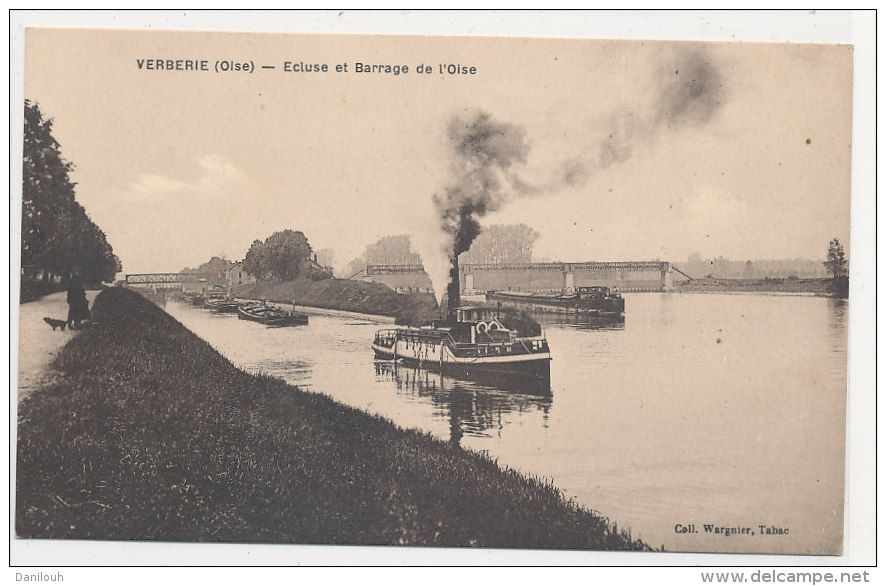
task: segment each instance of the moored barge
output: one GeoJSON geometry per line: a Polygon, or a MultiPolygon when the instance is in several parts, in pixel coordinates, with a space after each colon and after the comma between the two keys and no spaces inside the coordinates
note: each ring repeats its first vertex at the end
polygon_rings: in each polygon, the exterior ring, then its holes
{"type": "Polygon", "coordinates": [[[217,313],[236,313],[240,307],[240,303],[232,299],[218,298],[211,298],[203,300],[203,307],[217,313]]]}
{"type": "Polygon", "coordinates": [[[578,287],[574,292],[564,293],[542,293],[518,291],[491,291],[486,294],[487,301],[499,303],[504,307],[509,307],[538,312],[574,314],[591,318],[608,318],[617,319],[624,316],[625,306],[625,300],[619,293],[611,291],[608,287],[596,286],[578,287]]]}
{"type": "Polygon", "coordinates": [[[308,324],[308,315],[293,311],[281,309],[261,303],[246,303],[238,306],[238,318],[253,321],[269,326],[276,327],[280,327],[302,325],[308,324]]]}

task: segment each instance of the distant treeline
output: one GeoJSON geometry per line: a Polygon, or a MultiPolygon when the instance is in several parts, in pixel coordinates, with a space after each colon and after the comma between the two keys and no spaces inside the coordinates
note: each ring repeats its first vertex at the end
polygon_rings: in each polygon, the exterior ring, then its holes
{"type": "MultiPolygon", "coordinates": [[[[513,224],[509,225],[490,225],[475,240],[468,251],[460,255],[460,263],[479,263],[488,264],[530,262],[533,258],[533,246],[538,237],[538,233],[526,224],[513,224]]],[[[341,276],[346,278],[358,273],[370,265],[422,265],[421,256],[412,249],[410,235],[383,236],[377,241],[366,246],[362,255],[350,261],[341,276]]]]}
{"type": "Polygon", "coordinates": [[[821,278],[831,276],[822,261],[798,258],[794,259],[764,260],[732,260],[722,257],[711,259],[703,259],[699,254],[693,254],[685,262],[673,261],[675,267],[694,278],[703,278],[707,277],[718,278],[747,279],[779,278],[821,278]]]}
{"type": "Polygon", "coordinates": [[[52,135],[52,119],[44,119],[37,104],[26,100],[24,122],[21,260],[24,279],[41,279],[52,282],[57,276],[66,279],[76,275],[86,282],[96,283],[113,280],[122,267],[103,231],[90,219],[85,210],[75,199],[75,183],[68,177],[74,165],[62,158],[59,144],[52,135]]]}

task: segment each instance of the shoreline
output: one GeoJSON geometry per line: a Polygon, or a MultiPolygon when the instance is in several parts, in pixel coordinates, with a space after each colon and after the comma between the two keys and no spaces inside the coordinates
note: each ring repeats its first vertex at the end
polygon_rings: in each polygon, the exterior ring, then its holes
{"type": "Polygon", "coordinates": [[[650,550],[603,517],[566,499],[551,483],[498,466],[492,459],[340,403],[320,393],[306,392],[272,377],[249,374],[235,367],[208,344],[150,302],[127,289],[108,289],[96,301],[97,324],[64,346],[54,364],[60,377],[33,392],[19,407],[16,500],[16,535],[31,538],[110,539],[216,542],[352,544],[600,550],[650,550]]]}
{"type": "Polygon", "coordinates": [[[675,289],[667,293],[676,294],[696,295],[694,294],[707,295],[715,294],[728,295],[770,296],[780,296],[839,299],[837,297],[826,294],[813,292],[795,291],[779,291],[727,289],[719,290],[681,290],[675,289]]]}
{"type": "Polygon", "coordinates": [[[779,278],[749,279],[726,279],[708,278],[673,284],[673,292],[686,293],[737,293],[779,295],[791,295],[841,298],[834,293],[838,289],[838,285],[832,278],[815,278],[801,279],[779,278]]]}
{"type": "Polygon", "coordinates": [[[294,310],[300,312],[310,315],[326,315],[349,318],[364,319],[376,322],[380,324],[394,324],[396,319],[391,316],[381,314],[365,313],[351,311],[331,308],[318,307],[306,305],[294,304],[285,301],[270,299],[266,299],[242,297],[233,298],[238,301],[253,302],[258,302],[267,301],[267,303],[277,306],[283,309],[290,309],[294,307],[294,310]]]}
{"type": "Polygon", "coordinates": [[[236,298],[251,298],[289,305],[294,304],[317,309],[325,309],[394,318],[397,323],[405,323],[410,321],[427,322],[437,318],[438,311],[435,298],[432,294],[401,294],[380,283],[376,283],[333,278],[316,281],[305,279],[281,282],[262,282],[236,287],[230,294],[236,298]]]}

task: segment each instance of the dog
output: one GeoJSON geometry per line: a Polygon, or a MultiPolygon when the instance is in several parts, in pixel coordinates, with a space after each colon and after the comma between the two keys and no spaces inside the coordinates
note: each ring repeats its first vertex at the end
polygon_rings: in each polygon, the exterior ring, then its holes
{"type": "Polygon", "coordinates": [[[55,331],[57,327],[60,327],[63,332],[68,324],[68,322],[61,320],[44,317],[43,319],[46,323],[52,327],[53,331],[55,331]]]}

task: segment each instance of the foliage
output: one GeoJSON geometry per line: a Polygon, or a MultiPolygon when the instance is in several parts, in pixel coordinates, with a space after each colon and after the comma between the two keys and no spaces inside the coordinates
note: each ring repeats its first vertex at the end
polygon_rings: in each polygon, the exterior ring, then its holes
{"type": "Polygon", "coordinates": [[[210,260],[202,264],[195,268],[186,268],[180,271],[180,273],[209,274],[223,277],[225,272],[232,263],[218,256],[213,256],[210,260]]]}
{"type": "Polygon", "coordinates": [[[255,240],[250,247],[244,259],[243,264],[244,271],[259,280],[264,280],[268,278],[268,274],[265,261],[266,252],[264,244],[261,240],[255,240]]]}
{"type": "Polygon", "coordinates": [[[45,281],[37,279],[23,278],[20,284],[20,290],[19,303],[24,304],[39,299],[46,295],[66,290],[68,284],[49,281],[45,281]]]}
{"type": "Polygon", "coordinates": [[[371,244],[366,246],[363,255],[363,260],[366,264],[373,265],[398,265],[421,264],[421,257],[411,249],[411,243],[409,235],[396,235],[392,236],[386,236],[371,244]]]}
{"type": "Polygon", "coordinates": [[[330,268],[334,266],[335,262],[335,258],[334,251],[329,248],[326,248],[316,251],[317,260],[318,264],[319,264],[325,268],[330,268]]]}
{"type": "Polygon", "coordinates": [[[287,230],[276,232],[263,241],[255,240],[248,251],[244,260],[244,271],[260,280],[273,279],[284,281],[290,281],[297,278],[311,255],[312,249],[305,235],[300,231],[287,230]]]}
{"type": "Polygon", "coordinates": [[[75,183],[70,180],[69,174],[74,166],[62,158],[59,144],[52,135],[52,120],[43,118],[38,105],[26,100],[24,122],[22,210],[22,264],[32,276],[41,271],[45,278],[52,274],[68,278],[77,273],[88,282],[111,281],[122,267],[103,231],[90,219],[85,210],[75,199],[75,183]]]}
{"type": "Polygon", "coordinates": [[[847,263],[843,246],[836,237],[830,241],[827,253],[827,259],[823,264],[835,279],[846,277],[848,273],[847,268],[847,263]]]}
{"type": "Polygon", "coordinates": [[[709,275],[714,278],[731,279],[740,279],[787,278],[793,275],[799,278],[818,278],[826,276],[826,272],[820,260],[799,258],[787,259],[761,259],[733,260],[720,256],[713,258],[702,258],[701,253],[695,252],[690,254],[686,261],[675,261],[674,264],[677,268],[695,278],[701,278],[709,275]]]}
{"type": "Polygon", "coordinates": [[[475,240],[468,251],[460,256],[460,263],[494,264],[531,262],[533,246],[538,237],[538,233],[530,227],[524,224],[514,224],[510,225],[492,225],[485,229],[475,240]]]}
{"type": "Polygon", "coordinates": [[[346,267],[344,277],[348,278],[362,271],[369,265],[422,265],[422,257],[411,249],[411,238],[407,235],[394,235],[392,236],[385,236],[366,246],[361,256],[350,261],[346,267]]]}

